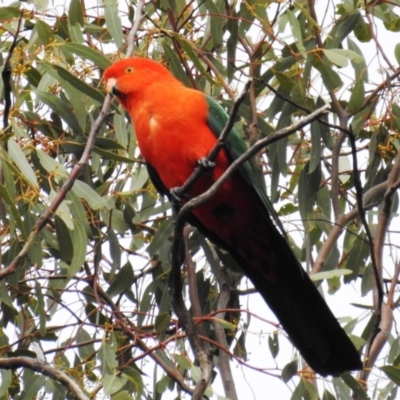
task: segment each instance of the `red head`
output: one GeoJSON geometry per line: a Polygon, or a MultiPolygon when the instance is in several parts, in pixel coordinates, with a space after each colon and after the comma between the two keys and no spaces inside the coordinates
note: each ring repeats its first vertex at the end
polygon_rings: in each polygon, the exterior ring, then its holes
{"type": "Polygon", "coordinates": [[[116,62],[105,70],[103,77],[107,84],[107,90],[115,95],[124,108],[129,109],[128,102],[136,98],[154,83],[159,82],[173,81],[178,82],[164,66],[152,60],[141,58],[129,58],[116,62]]]}

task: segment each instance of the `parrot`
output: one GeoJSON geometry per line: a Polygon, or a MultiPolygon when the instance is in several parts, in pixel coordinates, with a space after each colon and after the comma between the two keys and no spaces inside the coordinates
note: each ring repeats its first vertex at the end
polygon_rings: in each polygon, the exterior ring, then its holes
{"type": "MultiPolygon", "coordinates": [[[[187,221],[213,243],[228,252],[234,259],[274,313],[293,344],[310,367],[321,376],[338,376],[346,371],[360,370],[362,366],[359,353],[333,314],[320,293],[294,254],[284,233],[280,232],[273,221],[273,206],[267,195],[262,173],[253,159],[241,165],[208,201],[193,210],[187,221]]],[[[228,121],[228,115],[216,100],[200,91],[185,86],[163,64],[147,58],[132,57],[117,61],[105,70],[103,76],[107,89],[130,115],[140,151],[145,161],[150,178],[158,192],[173,201],[173,190],[182,186],[200,163],[206,159],[228,121]]],[[[191,187],[187,196],[193,198],[205,192],[248,147],[240,132],[233,127],[212,166],[203,173],[191,187]]]]}

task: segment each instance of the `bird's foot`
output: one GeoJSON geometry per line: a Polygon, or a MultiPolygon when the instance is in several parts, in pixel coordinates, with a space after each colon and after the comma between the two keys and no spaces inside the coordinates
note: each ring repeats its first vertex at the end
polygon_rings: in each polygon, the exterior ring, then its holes
{"type": "Polygon", "coordinates": [[[175,207],[180,208],[180,207],[182,204],[182,199],[181,201],[182,194],[181,190],[179,187],[175,187],[170,189],[170,194],[171,200],[170,198],[171,204],[175,207]]]}
{"type": "Polygon", "coordinates": [[[203,157],[199,159],[197,163],[204,171],[208,172],[214,168],[215,168],[216,164],[215,162],[211,161],[204,157],[203,157]]]}

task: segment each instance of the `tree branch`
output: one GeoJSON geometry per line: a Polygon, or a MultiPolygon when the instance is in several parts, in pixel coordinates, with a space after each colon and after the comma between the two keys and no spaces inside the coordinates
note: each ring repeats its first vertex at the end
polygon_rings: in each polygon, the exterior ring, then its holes
{"type": "MultiPolygon", "coordinates": [[[[222,310],[217,314],[215,315],[215,319],[213,319],[213,324],[216,340],[219,345],[218,363],[218,367],[221,374],[221,378],[224,388],[225,396],[231,400],[237,400],[238,398],[236,391],[235,384],[230,366],[229,346],[227,342],[225,330],[223,327],[216,319],[222,320],[225,318],[225,311],[223,311],[227,306],[230,299],[230,287],[225,266],[219,269],[216,275],[219,287],[219,297],[217,305],[217,310],[222,310]]],[[[211,247],[214,258],[217,258],[215,250],[211,247]]]]}
{"type": "Polygon", "coordinates": [[[64,372],[58,369],[47,363],[37,359],[28,357],[20,356],[21,357],[0,358],[0,369],[14,369],[23,367],[42,374],[55,380],[62,384],[66,389],[72,393],[75,399],[82,400],[89,400],[89,397],[85,395],[85,394],[78,384],[64,372]]]}
{"type": "Polygon", "coordinates": [[[145,4],[145,0],[138,0],[137,3],[136,8],[135,19],[131,29],[130,31],[129,31],[127,43],[128,41],[128,46],[126,52],[126,58],[132,57],[135,46],[134,42],[135,40],[136,35],[141,23],[143,17],[142,12],[145,4]]]}

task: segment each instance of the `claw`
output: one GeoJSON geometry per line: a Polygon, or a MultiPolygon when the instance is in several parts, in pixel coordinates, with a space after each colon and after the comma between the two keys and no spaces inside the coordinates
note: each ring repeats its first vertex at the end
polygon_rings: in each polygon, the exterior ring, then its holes
{"type": "Polygon", "coordinates": [[[173,187],[175,188],[171,188],[170,191],[171,198],[170,200],[173,205],[176,206],[180,207],[182,204],[181,198],[182,194],[180,188],[178,187],[173,187]]]}
{"type": "Polygon", "coordinates": [[[216,166],[216,163],[208,160],[207,158],[203,157],[198,160],[198,165],[205,170],[208,171],[212,169],[216,166]]]}

